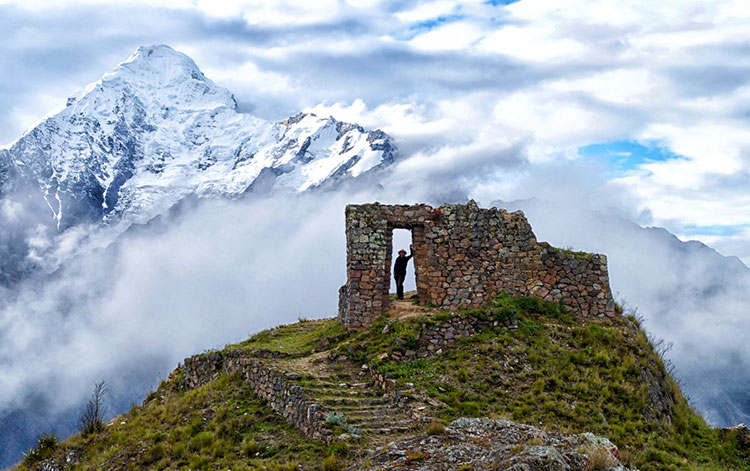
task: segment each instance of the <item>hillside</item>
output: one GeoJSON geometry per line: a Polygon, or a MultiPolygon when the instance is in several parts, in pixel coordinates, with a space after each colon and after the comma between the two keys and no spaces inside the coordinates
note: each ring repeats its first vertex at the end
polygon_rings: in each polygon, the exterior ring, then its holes
{"type": "Polygon", "coordinates": [[[655,349],[632,316],[590,320],[570,317],[556,305],[532,298],[501,295],[480,311],[443,312],[408,302],[395,302],[390,315],[384,315],[367,331],[347,335],[335,319],[308,320],[262,332],[242,343],[191,357],[138,406],[107,424],[103,431],[86,437],[78,435],[58,445],[48,439],[18,469],[312,469],[388,469],[397,465],[413,469],[601,469],[618,463],[643,470],[679,469],[698,470],[750,469],[746,437],[733,431],[710,429],[688,405],[655,349]],[[488,417],[494,420],[469,420],[461,417],[488,417]]]}
{"type": "Polygon", "coordinates": [[[512,210],[523,210],[540,239],[560,247],[572,246],[582,250],[607,254],[610,279],[617,298],[639,308],[651,333],[672,343],[674,348],[667,354],[675,366],[675,376],[681,380],[684,392],[691,398],[691,403],[709,423],[715,426],[728,426],[739,423],[750,423],[750,403],[746,386],[750,380],[750,364],[742,361],[725,361],[729,358],[741,359],[750,357],[745,333],[750,329],[750,318],[747,314],[750,303],[750,270],[736,257],[725,257],[713,248],[694,240],[684,242],[663,228],[642,227],[612,212],[585,211],[575,206],[535,199],[507,202],[495,201],[490,204],[512,210]]]}

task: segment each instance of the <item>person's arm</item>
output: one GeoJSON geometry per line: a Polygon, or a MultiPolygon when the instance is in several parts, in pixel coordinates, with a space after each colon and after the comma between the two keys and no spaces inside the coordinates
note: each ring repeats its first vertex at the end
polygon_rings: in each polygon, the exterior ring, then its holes
{"type": "Polygon", "coordinates": [[[407,263],[408,261],[408,260],[412,258],[414,254],[413,253],[413,245],[410,245],[410,253],[408,257],[406,257],[407,263]]]}

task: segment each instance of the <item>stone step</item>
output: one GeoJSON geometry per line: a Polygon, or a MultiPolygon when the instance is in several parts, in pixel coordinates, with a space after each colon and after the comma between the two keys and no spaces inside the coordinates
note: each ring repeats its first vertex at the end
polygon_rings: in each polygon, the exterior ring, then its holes
{"type": "Polygon", "coordinates": [[[354,384],[366,383],[368,381],[361,377],[356,377],[349,376],[343,377],[321,376],[314,377],[308,376],[302,376],[306,381],[321,384],[333,385],[338,386],[342,384],[346,384],[351,387],[354,384]]]}
{"type": "Polygon", "coordinates": [[[347,414],[346,413],[342,414],[349,419],[354,420],[379,420],[383,419],[394,420],[399,416],[398,412],[384,413],[375,413],[367,411],[360,411],[356,412],[347,414]]]}
{"type": "Polygon", "coordinates": [[[354,390],[327,388],[317,388],[303,387],[306,394],[314,396],[326,396],[349,397],[379,397],[383,395],[377,393],[379,392],[368,390],[360,390],[352,389],[354,390]]]}
{"type": "Polygon", "coordinates": [[[354,418],[367,418],[371,419],[388,418],[394,418],[402,415],[403,411],[391,408],[378,410],[379,409],[355,409],[343,410],[337,407],[330,408],[331,412],[336,412],[342,414],[347,417],[354,418]]]}
{"type": "Polygon", "coordinates": [[[389,400],[380,398],[364,398],[342,397],[316,398],[313,399],[322,405],[329,406],[346,405],[350,406],[365,405],[374,405],[387,404],[389,400]]]}
{"type": "Polygon", "coordinates": [[[380,428],[385,426],[390,427],[414,427],[415,423],[413,420],[402,417],[400,418],[390,418],[387,420],[384,418],[363,418],[356,420],[347,418],[347,424],[356,426],[362,429],[371,429],[380,428]]]}
{"type": "Polygon", "coordinates": [[[368,381],[363,381],[360,377],[355,380],[334,380],[330,381],[328,380],[316,379],[308,380],[307,383],[311,385],[315,385],[327,387],[343,388],[348,389],[365,389],[370,387],[371,385],[368,381]]]}
{"type": "Polygon", "coordinates": [[[399,426],[410,427],[412,426],[411,421],[404,420],[400,421],[386,420],[383,418],[363,418],[355,419],[347,418],[345,425],[359,428],[365,430],[377,428],[399,426]]]}
{"type": "Polygon", "coordinates": [[[386,426],[378,428],[370,428],[362,430],[361,431],[362,434],[386,434],[401,433],[410,432],[414,430],[413,426],[386,426]]]}
{"type": "Polygon", "coordinates": [[[383,415],[387,414],[394,415],[401,414],[403,410],[393,407],[389,407],[383,404],[376,404],[378,405],[357,406],[345,405],[341,405],[330,408],[337,412],[343,413],[346,415],[364,414],[375,415],[383,415]]]}
{"type": "Polygon", "coordinates": [[[358,406],[383,406],[390,403],[386,400],[379,396],[369,396],[347,395],[321,395],[307,394],[305,395],[315,402],[324,403],[336,404],[336,402],[332,402],[330,401],[342,400],[341,405],[357,407],[358,406]]]}
{"type": "Polygon", "coordinates": [[[301,385],[306,388],[313,389],[333,390],[352,391],[366,391],[377,390],[369,385],[365,384],[361,386],[353,386],[351,385],[343,386],[339,384],[332,384],[313,382],[309,382],[301,385]]]}

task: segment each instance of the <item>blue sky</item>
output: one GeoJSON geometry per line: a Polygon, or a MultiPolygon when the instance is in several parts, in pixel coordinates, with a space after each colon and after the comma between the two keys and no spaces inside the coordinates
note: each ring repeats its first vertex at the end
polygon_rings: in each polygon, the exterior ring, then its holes
{"type": "Polygon", "coordinates": [[[686,159],[686,157],[672,152],[669,148],[654,142],[638,143],[640,142],[629,140],[622,140],[603,143],[592,144],[579,148],[579,154],[583,157],[591,159],[600,160],[604,159],[610,162],[618,173],[622,173],[639,168],[643,164],[651,162],[663,162],[672,159],[686,159]]]}
{"type": "Polygon", "coordinates": [[[242,110],[269,119],[282,119],[304,109],[382,129],[395,137],[405,159],[397,168],[396,180],[411,187],[452,187],[482,202],[537,196],[610,211],[629,217],[651,213],[650,223],[663,226],[684,238],[697,237],[750,263],[750,168],[749,147],[750,65],[742,38],[750,37],[750,7],[740,0],[707,5],[699,0],[614,3],[604,0],[517,1],[428,1],[406,2],[361,0],[306,2],[167,0],[158,7],[147,1],[14,2],[0,0],[0,71],[0,143],[8,143],[68,97],[129,56],[140,45],[165,43],[191,56],[209,78],[233,91],[242,110]],[[546,176],[551,163],[567,177],[546,176]],[[716,227],[738,228],[734,230],[697,230],[716,227]],[[545,176],[549,183],[529,185],[545,176]]]}
{"type": "Polygon", "coordinates": [[[739,234],[744,230],[750,228],[750,224],[742,224],[740,225],[728,226],[718,225],[702,226],[688,225],[683,228],[684,232],[698,236],[702,235],[715,236],[735,236],[739,234]]]}

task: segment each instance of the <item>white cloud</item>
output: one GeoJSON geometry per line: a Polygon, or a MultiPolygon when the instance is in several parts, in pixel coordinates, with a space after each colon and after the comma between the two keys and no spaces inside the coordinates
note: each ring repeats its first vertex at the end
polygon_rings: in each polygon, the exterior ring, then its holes
{"type": "Polygon", "coordinates": [[[474,43],[482,37],[482,32],[478,25],[463,21],[458,22],[453,22],[438,26],[414,37],[409,44],[420,50],[431,51],[457,51],[470,49],[474,43]]]}
{"type": "Polygon", "coordinates": [[[419,4],[413,9],[404,11],[396,12],[394,16],[401,21],[409,23],[424,22],[422,21],[431,20],[454,13],[455,13],[458,8],[456,2],[450,1],[437,1],[435,2],[424,2],[419,4]]]}
{"type": "Polygon", "coordinates": [[[648,70],[636,68],[623,68],[590,75],[580,78],[575,77],[551,81],[547,86],[552,90],[563,93],[568,92],[587,93],[600,100],[621,104],[626,104],[647,106],[662,102],[665,98],[664,93],[669,93],[668,85],[659,77],[652,75],[648,70]]]}
{"type": "Polygon", "coordinates": [[[204,203],[165,229],[143,230],[108,249],[94,251],[67,264],[62,273],[39,286],[34,279],[19,287],[15,295],[0,299],[0,336],[4,346],[4,371],[0,393],[0,411],[24,401],[30,391],[44,391],[43,384],[53,378],[64,379],[55,391],[55,411],[64,410],[85,397],[91,384],[103,377],[118,384],[119,393],[142,392],[146,384],[120,384],[120,378],[139,368],[139,362],[151,357],[147,369],[164,375],[185,356],[246,338],[249,334],[282,323],[294,322],[300,316],[314,318],[336,314],[336,289],[343,283],[344,245],[343,216],[345,200],[340,195],[241,202],[212,202],[204,203]],[[25,368],[26,362],[34,362],[33,375],[25,368]]]}
{"type": "Polygon", "coordinates": [[[522,25],[522,26],[510,25],[488,34],[477,46],[478,51],[486,53],[496,53],[510,56],[523,61],[542,62],[561,62],[567,60],[576,60],[587,52],[585,45],[574,39],[558,36],[555,31],[542,27],[522,25]]]}

